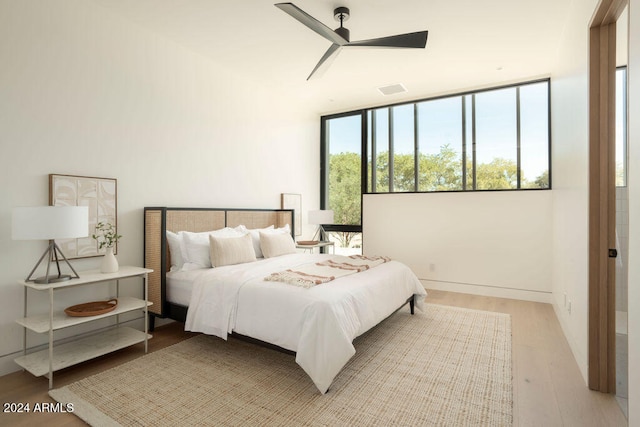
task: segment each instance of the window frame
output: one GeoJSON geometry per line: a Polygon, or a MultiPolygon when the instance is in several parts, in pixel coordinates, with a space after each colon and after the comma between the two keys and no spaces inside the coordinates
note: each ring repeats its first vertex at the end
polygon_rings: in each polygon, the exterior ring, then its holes
{"type": "MultiPolygon", "coordinates": [[[[351,116],[361,116],[361,204],[363,194],[391,194],[400,193],[405,194],[454,193],[508,191],[541,191],[552,190],[552,179],[551,78],[534,79],[506,85],[494,86],[486,88],[412,100],[321,116],[320,149],[320,208],[324,209],[328,207],[329,163],[329,149],[326,128],[327,121],[351,116]],[[489,189],[477,189],[476,146],[476,95],[481,93],[516,87],[517,147],[517,188],[489,189]],[[456,97],[461,97],[461,122],[462,190],[419,191],[419,170],[418,166],[419,156],[417,108],[419,103],[456,97]],[[521,129],[520,106],[520,87],[546,82],[547,88],[547,118],[548,188],[522,188],[521,163],[521,129]],[[414,159],[414,191],[393,191],[393,116],[392,107],[413,105],[414,159]],[[375,142],[371,141],[373,153],[369,153],[369,113],[373,116],[376,110],[388,109],[389,124],[388,128],[390,166],[389,175],[389,191],[375,191],[376,170],[369,176],[368,158],[372,155],[372,168],[375,163],[375,142]],[[472,154],[472,174],[468,177],[467,164],[469,154],[472,154]],[[471,97],[469,105],[467,103],[467,96],[471,97]],[[368,186],[371,178],[371,190],[368,186]],[[467,127],[471,124],[470,133],[467,127]],[[472,183],[468,182],[471,177],[472,183]]],[[[340,224],[341,231],[355,231],[358,226],[361,232],[361,225],[353,226],[354,230],[346,230],[349,226],[340,224]]],[[[371,125],[375,125],[374,118],[371,125]]]]}
{"type": "MultiPolygon", "coordinates": [[[[320,209],[327,209],[329,204],[329,146],[327,143],[327,121],[334,119],[356,116],[360,116],[361,122],[361,193],[360,198],[362,207],[362,192],[366,187],[367,172],[366,168],[366,161],[362,163],[366,147],[366,110],[361,109],[352,111],[329,115],[321,117],[321,127],[320,132],[321,136],[320,153],[320,209]]],[[[325,232],[362,232],[362,212],[361,210],[360,220],[360,224],[334,224],[323,226],[325,232]]]]}

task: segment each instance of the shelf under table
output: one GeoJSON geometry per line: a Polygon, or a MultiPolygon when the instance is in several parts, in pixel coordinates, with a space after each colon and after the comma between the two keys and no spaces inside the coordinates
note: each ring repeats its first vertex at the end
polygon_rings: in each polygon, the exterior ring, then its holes
{"type": "MultiPolygon", "coordinates": [[[[141,299],[130,297],[120,297],[116,308],[110,312],[94,316],[78,317],[68,316],[64,311],[54,312],[53,317],[53,330],[57,330],[89,322],[139,309],[144,309],[145,305],[145,301],[141,299]]],[[[39,333],[44,333],[49,331],[50,322],[49,313],[17,319],[16,322],[30,330],[39,333]]],[[[153,302],[147,302],[147,306],[153,305],[153,302]]]]}
{"type": "MultiPolygon", "coordinates": [[[[53,372],[94,358],[141,342],[152,337],[152,336],[141,331],[127,327],[118,327],[114,329],[60,345],[56,345],[53,350],[53,372]]],[[[15,362],[35,376],[41,376],[49,374],[49,349],[40,351],[16,358],[15,362]]]]}

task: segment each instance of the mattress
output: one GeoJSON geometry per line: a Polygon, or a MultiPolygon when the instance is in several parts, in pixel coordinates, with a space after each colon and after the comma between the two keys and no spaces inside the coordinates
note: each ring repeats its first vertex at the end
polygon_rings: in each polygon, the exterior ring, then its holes
{"type": "Polygon", "coordinates": [[[188,306],[190,300],[194,281],[206,270],[193,270],[191,271],[175,271],[167,273],[166,278],[166,297],[167,301],[184,306],[188,306]]]}

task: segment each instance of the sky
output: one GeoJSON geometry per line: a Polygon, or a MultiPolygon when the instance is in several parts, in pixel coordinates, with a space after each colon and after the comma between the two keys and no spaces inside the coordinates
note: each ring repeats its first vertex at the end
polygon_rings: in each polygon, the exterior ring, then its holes
{"type": "MultiPolygon", "coordinates": [[[[496,157],[511,159],[515,162],[517,158],[517,142],[516,87],[480,92],[476,94],[476,154],[478,163],[487,163],[496,157]]],[[[521,164],[525,179],[533,180],[548,169],[549,160],[548,91],[547,81],[520,86],[521,164]]],[[[472,119],[471,95],[457,96],[424,101],[417,104],[418,130],[418,141],[420,153],[433,154],[438,153],[443,145],[448,144],[460,153],[462,146],[462,103],[466,103],[467,145],[472,141],[471,126],[472,119]]],[[[331,119],[329,133],[331,153],[350,152],[360,153],[360,115],[331,119]]],[[[393,106],[394,138],[394,152],[403,154],[414,153],[414,112],[413,104],[393,106]]],[[[373,110],[376,115],[377,143],[380,151],[388,151],[388,108],[373,110]]]]}

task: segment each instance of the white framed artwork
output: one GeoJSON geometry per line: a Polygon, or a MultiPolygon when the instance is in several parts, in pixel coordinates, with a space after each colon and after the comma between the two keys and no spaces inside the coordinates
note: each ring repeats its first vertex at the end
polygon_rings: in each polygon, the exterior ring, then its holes
{"type": "MultiPolygon", "coordinates": [[[[54,206],[87,206],[89,210],[89,224],[88,237],[71,239],[58,239],[56,242],[62,250],[66,257],[70,259],[92,257],[102,255],[106,252],[105,248],[99,251],[97,241],[91,237],[98,222],[113,224],[117,232],[117,179],[66,175],[49,174],[49,205],[54,206]]],[[[117,252],[117,244],[113,252],[117,252]]]]}

